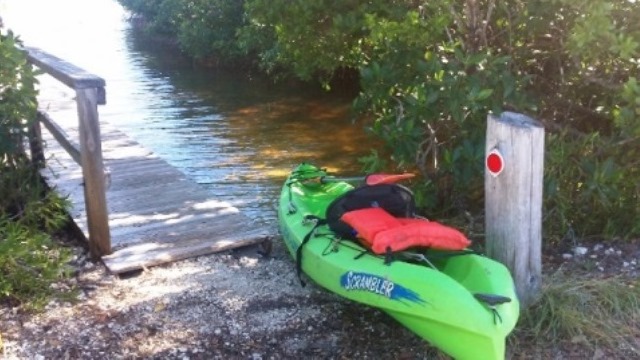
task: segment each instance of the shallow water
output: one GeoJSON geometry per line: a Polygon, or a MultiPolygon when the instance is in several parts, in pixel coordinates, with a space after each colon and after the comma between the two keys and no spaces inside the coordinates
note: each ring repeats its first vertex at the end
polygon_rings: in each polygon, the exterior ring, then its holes
{"type": "MultiPolygon", "coordinates": [[[[328,94],[320,90],[295,84],[277,84],[268,79],[253,75],[198,69],[172,49],[154,44],[132,29],[127,14],[115,0],[0,0],[0,12],[6,27],[15,31],[28,46],[38,47],[106,79],[107,104],[99,107],[100,119],[116,126],[178,168],[218,197],[231,202],[251,216],[266,224],[274,225],[276,199],[287,172],[302,160],[328,167],[337,173],[351,175],[358,172],[357,158],[368,153],[370,139],[366,137],[360,125],[351,123],[350,106],[354,93],[328,94]]],[[[43,78],[43,90],[49,91],[41,104],[57,116],[75,119],[75,109],[72,94],[62,89],[51,91],[46,88],[47,80],[43,78]]]]}

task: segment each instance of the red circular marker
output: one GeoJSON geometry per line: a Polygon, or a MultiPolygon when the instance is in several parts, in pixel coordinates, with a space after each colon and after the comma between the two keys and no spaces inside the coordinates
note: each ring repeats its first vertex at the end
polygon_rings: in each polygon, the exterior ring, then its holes
{"type": "Polygon", "coordinates": [[[504,169],[504,160],[501,154],[497,149],[493,149],[486,157],[486,166],[490,174],[494,176],[498,176],[504,169]]]}

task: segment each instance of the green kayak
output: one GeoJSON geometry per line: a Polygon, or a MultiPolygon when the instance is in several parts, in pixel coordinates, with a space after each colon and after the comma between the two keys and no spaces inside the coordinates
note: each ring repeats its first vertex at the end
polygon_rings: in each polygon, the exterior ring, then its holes
{"type": "Polygon", "coordinates": [[[500,263],[470,251],[449,251],[424,249],[379,255],[367,250],[357,242],[341,238],[325,224],[327,209],[337,199],[355,190],[350,182],[333,179],[317,167],[303,163],[296,167],[287,180],[280,195],[278,210],[279,228],[289,252],[297,263],[298,269],[322,287],[348,299],[381,309],[419,336],[456,359],[504,359],[506,336],[513,330],[519,315],[519,305],[510,271],[500,263]]]}

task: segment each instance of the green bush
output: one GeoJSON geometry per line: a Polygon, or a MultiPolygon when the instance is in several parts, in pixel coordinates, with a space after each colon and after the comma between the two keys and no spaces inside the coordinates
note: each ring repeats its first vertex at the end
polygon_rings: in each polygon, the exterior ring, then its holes
{"type": "Polygon", "coordinates": [[[609,237],[631,237],[640,234],[640,187],[638,181],[640,177],[639,155],[636,143],[621,143],[595,133],[588,136],[564,133],[547,135],[545,187],[545,214],[548,233],[556,234],[555,239],[569,231],[581,237],[592,235],[605,235],[609,237]]]}
{"type": "Polygon", "coordinates": [[[537,116],[546,122],[548,134],[546,150],[545,177],[545,227],[548,233],[559,236],[570,230],[581,236],[600,235],[631,238],[640,235],[640,173],[637,162],[640,137],[640,88],[636,80],[640,74],[640,31],[637,26],[640,19],[640,3],[623,0],[574,2],[569,0],[551,0],[544,2],[531,2],[521,9],[530,19],[522,18],[515,35],[522,42],[514,49],[520,68],[532,76],[530,91],[538,96],[540,110],[537,116]]]}
{"type": "Polygon", "coordinates": [[[48,234],[4,216],[0,216],[0,300],[7,300],[33,308],[41,308],[55,292],[50,286],[52,282],[67,277],[70,273],[70,268],[65,265],[70,259],[69,251],[54,243],[48,234]]]}
{"type": "Polygon", "coordinates": [[[23,52],[18,49],[19,41],[10,33],[5,35],[0,32],[0,301],[7,300],[30,307],[41,307],[54,292],[50,286],[51,282],[59,279],[66,274],[69,252],[53,242],[50,235],[60,230],[67,220],[66,210],[69,204],[54,192],[46,191],[37,171],[28,160],[23,148],[27,129],[36,114],[36,93],[34,89],[35,78],[23,52]]]}
{"type": "Polygon", "coordinates": [[[404,6],[398,7],[398,1],[375,0],[366,2],[356,1],[338,1],[318,0],[314,1],[294,0],[250,0],[244,2],[247,16],[246,26],[240,30],[240,44],[249,52],[257,52],[261,66],[271,72],[281,68],[307,81],[319,76],[327,83],[337,68],[358,68],[366,59],[367,54],[365,49],[367,45],[363,40],[368,30],[364,23],[366,15],[382,13],[397,16],[403,16],[404,6]]]}
{"type": "Polygon", "coordinates": [[[35,117],[36,111],[36,93],[34,87],[35,79],[31,66],[27,63],[25,54],[17,50],[18,40],[10,31],[7,35],[0,33],[0,163],[6,166],[14,165],[19,162],[23,152],[23,140],[27,133],[28,126],[35,117]]]}
{"type": "Polygon", "coordinates": [[[339,1],[317,0],[244,0],[244,10],[223,0],[165,0],[159,3],[146,0],[119,0],[131,8],[167,26],[193,57],[216,53],[224,57],[241,50],[254,57],[264,69],[274,74],[285,71],[304,79],[320,78],[328,88],[330,78],[346,68],[361,73],[361,93],[355,104],[367,117],[366,127],[386,142],[388,149],[368,158],[368,165],[390,163],[399,168],[418,171],[422,176],[416,190],[420,204],[431,213],[453,210],[481,211],[485,120],[488,112],[509,109],[542,120],[548,132],[545,184],[545,229],[556,236],[571,229],[580,234],[601,234],[631,237],[640,235],[637,184],[640,180],[631,156],[636,150],[640,137],[640,88],[638,84],[640,51],[640,1],[617,0],[473,1],[440,0],[423,2],[405,0],[339,1]]]}
{"type": "MultiPolygon", "coordinates": [[[[432,214],[449,210],[482,210],[484,137],[486,114],[508,109],[525,113],[544,122],[548,132],[545,184],[545,227],[547,234],[558,235],[572,228],[576,233],[633,236],[640,235],[637,185],[640,179],[629,154],[634,153],[640,137],[640,88],[638,84],[640,49],[640,3],[623,0],[590,0],[583,4],[568,0],[494,2],[441,0],[417,4],[412,1],[331,2],[327,1],[280,1],[250,0],[245,3],[250,24],[243,31],[255,34],[265,68],[288,68],[302,77],[332,73],[344,67],[354,67],[360,71],[362,92],[355,105],[372,119],[368,128],[386,142],[390,161],[401,169],[416,168],[424,177],[416,188],[419,202],[432,214]]],[[[373,156],[367,159],[380,165],[386,162],[373,156]]]]}
{"type": "Polygon", "coordinates": [[[482,196],[482,161],[484,150],[485,119],[489,111],[499,112],[507,105],[527,110],[528,103],[520,90],[528,77],[515,75],[510,57],[493,52],[467,40],[467,27],[456,22],[465,13],[448,1],[427,2],[418,6],[409,1],[334,2],[326,1],[279,1],[251,0],[245,5],[252,24],[242,31],[249,33],[270,33],[275,41],[271,44],[261,44],[265,67],[288,66],[300,77],[306,78],[319,74],[329,78],[332,73],[344,67],[358,68],[361,75],[361,94],[354,105],[373,120],[366,126],[389,146],[386,152],[396,167],[418,171],[423,175],[421,185],[416,188],[419,202],[431,214],[457,208],[480,207],[482,196]]]}
{"type": "Polygon", "coordinates": [[[134,14],[142,17],[146,25],[146,29],[152,33],[166,35],[175,36],[179,25],[178,18],[180,11],[180,1],[174,0],[117,0],[124,6],[130,10],[134,14]]]}
{"type": "Polygon", "coordinates": [[[69,206],[68,201],[52,191],[47,191],[36,169],[27,161],[10,164],[0,163],[0,301],[7,300],[33,308],[40,308],[55,293],[50,284],[67,276],[69,272],[67,264],[70,258],[70,252],[52,240],[52,235],[61,230],[68,220],[67,210],[69,206]]]}
{"type": "Polygon", "coordinates": [[[231,0],[200,0],[198,1],[189,1],[184,7],[183,18],[178,29],[178,39],[182,47],[194,57],[198,59],[213,57],[219,62],[229,63],[240,57],[241,53],[236,42],[236,33],[243,23],[243,1],[231,0]]]}
{"type": "Polygon", "coordinates": [[[147,24],[147,29],[153,33],[172,36],[176,38],[181,49],[190,56],[198,60],[204,60],[210,63],[212,59],[219,64],[237,64],[237,60],[242,59],[244,52],[240,49],[235,35],[244,22],[244,16],[243,1],[231,0],[164,0],[160,1],[138,0],[119,0],[120,3],[131,11],[142,16],[147,24]]]}

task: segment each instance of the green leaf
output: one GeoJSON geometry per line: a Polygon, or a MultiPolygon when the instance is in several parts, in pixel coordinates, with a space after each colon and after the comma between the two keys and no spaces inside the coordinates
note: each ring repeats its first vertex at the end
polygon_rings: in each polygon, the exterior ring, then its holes
{"type": "Polygon", "coordinates": [[[479,101],[484,100],[490,97],[493,93],[493,89],[483,89],[476,95],[475,99],[479,101]]]}

